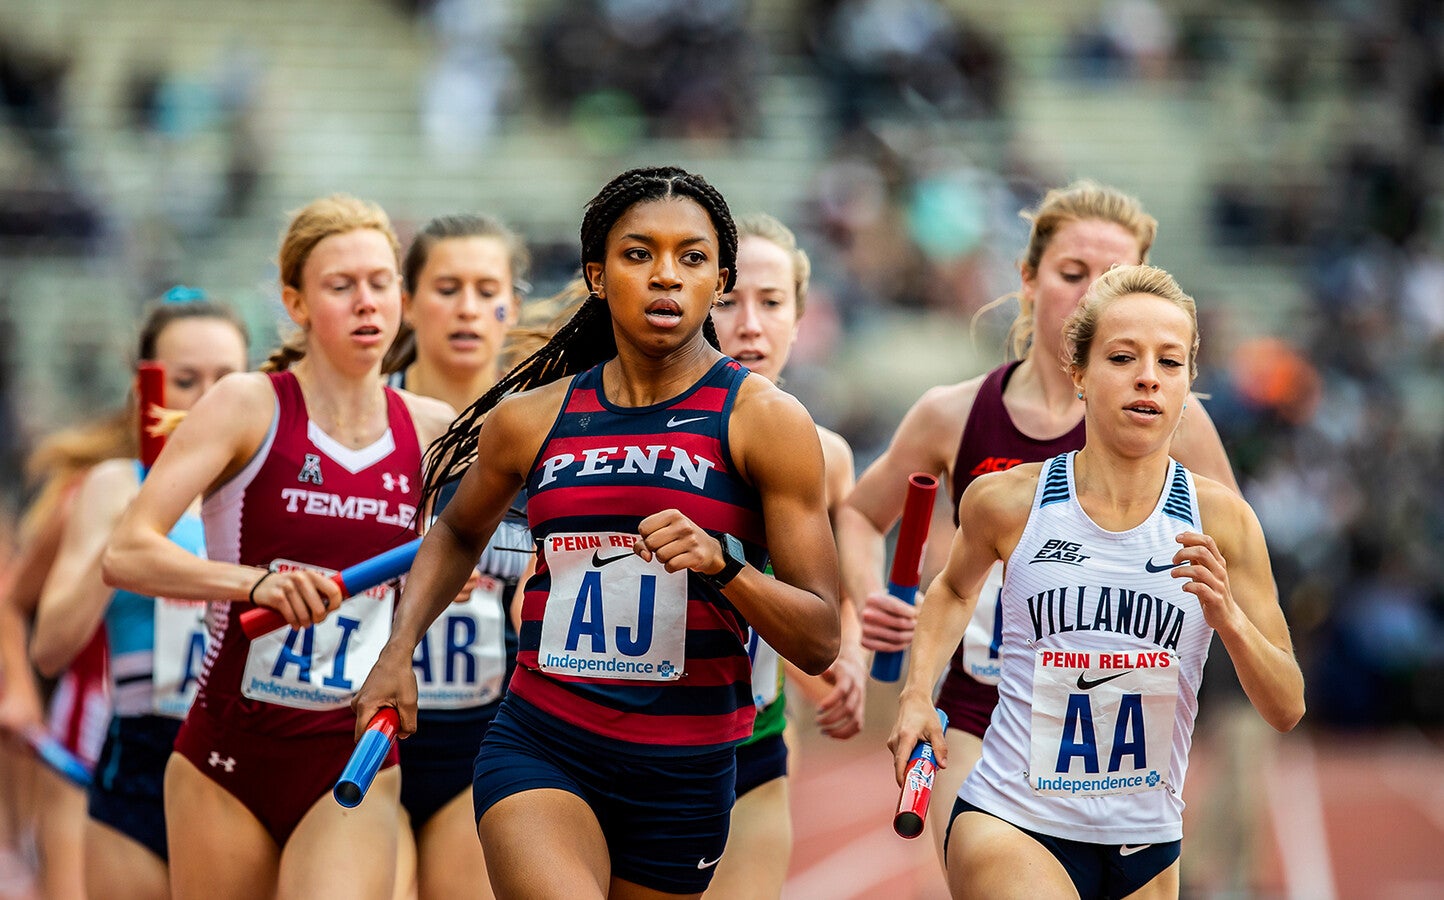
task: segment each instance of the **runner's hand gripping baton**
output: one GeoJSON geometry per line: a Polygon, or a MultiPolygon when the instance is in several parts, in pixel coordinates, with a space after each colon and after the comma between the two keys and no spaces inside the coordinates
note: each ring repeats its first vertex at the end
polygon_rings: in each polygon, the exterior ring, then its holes
{"type": "MultiPolygon", "coordinates": [[[[931,519],[935,495],[938,487],[938,478],[928,474],[919,472],[910,476],[899,528],[899,533],[887,586],[889,594],[911,605],[914,603],[919,580],[921,558],[931,519]]],[[[878,681],[896,682],[901,674],[903,651],[882,651],[875,655],[871,671],[872,678],[878,681]]]]}
{"type": "MultiPolygon", "coordinates": [[[[334,574],[330,577],[342,592],[343,596],[349,598],[400,576],[410,569],[422,539],[417,538],[411,541],[334,574]]],[[[242,629],[249,639],[254,640],[288,624],[281,613],[273,609],[260,607],[246,610],[240,617],[242,629]]]]}
{"type": "Polygon", "coordinates": [[[21,733],[22,738],[42,762],[75,785],[81,788],[88,788],[92,782],[92,772],[86,764],[72,753],[58,740],[40,727],[36,726],[24,729],[21,733]]]}
{"type": "Polygon", "coordinates": [[[383,707],[374,714],[333,789],[333,796],[337,803],[346,808],[354,808],[360,804],[388,754],[399,725],[399,715],[395,708],[383,707]]]}
{"type": "MultiPolygon", "coordinates": [[[[923,832],[936,770],[936,761],[931,743],[919,740],[910,755],[898,806],[893,822],[893,828],[899,836],[909,839],[915,838],[923,832]]],[[[945,733],[947,726],[947,715],[941,709],[935,709],[945,733]]]]}
{"type": "Polygon", "coordinates": [[[159,455],[165,443],[165,436],[156,432],[160,419],[160,413],[165,403],[165,372],[163,364],[152,361],[142,361],[137,365],[139,432],[139,455],[144,470],[148,472],[159,455]]]}

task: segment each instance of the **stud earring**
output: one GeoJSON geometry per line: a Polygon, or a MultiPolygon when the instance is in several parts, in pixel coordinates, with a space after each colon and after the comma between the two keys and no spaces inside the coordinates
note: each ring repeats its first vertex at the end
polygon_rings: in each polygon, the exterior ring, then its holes
{"type": "Polygon", "coordinates": [[[1084,395],[1082,391],[1077,391],[1076,395],[1079,400],[1083,400],[1084,399],[1084,395]]]}

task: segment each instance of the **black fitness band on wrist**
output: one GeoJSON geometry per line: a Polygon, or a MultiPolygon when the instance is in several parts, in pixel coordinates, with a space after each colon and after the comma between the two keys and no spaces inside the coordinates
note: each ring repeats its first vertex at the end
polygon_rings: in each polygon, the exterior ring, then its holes
{"type": "Polygon", "coordinates": [[[256,589],[260,587],[261,583],[265,581],[274,572],[270,571],[266,571],[253,585],[248,595],[248,600],[254,604],[256,602],[254,597],[256,589]]]}

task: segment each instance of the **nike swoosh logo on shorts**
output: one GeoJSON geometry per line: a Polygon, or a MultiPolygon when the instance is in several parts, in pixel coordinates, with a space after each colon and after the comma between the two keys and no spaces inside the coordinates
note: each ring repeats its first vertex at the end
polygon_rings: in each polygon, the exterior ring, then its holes
{"type": "Polygon", "coordinates": [[[1173,563],[1171,560],[1166,564],[1160,566],[1155,565],[1150,558],[1145,564],[1145,569],[1151,573],[1158,573],[1172,570],[1172,569],[1185,563],[1173,563]]]}
{"type": "Polygon", "coordinates": [[[702,416],[683,419],[678,419],[673,415],[666,423],[667,427],[671,428],[686,424],[703,421],[708,417],[702,416]]]}
{"type": "Polygon", "coordinates": [[[1085,673],[1080,673],[1077,680],[1077,687],[1082,690],[1089,690],[1110,681],[1124,676],[1130,673],[1125,671],[1093,680],[1088,680],[1085,673]]]}
{"type": "Polygon", "coordinates": [[[697,865],[698,870],[704,870],[716,865],[721,860],[721,855],[714,860],[708,861],[704,858],[700,860],[697,865]]]}
{"type": "Polygon", "coordinates": [[[592,562],[593,568],[598,568],[606,565],[635,555],[631,550],[615,556],[604,558],[600,557],[599,551],[594,551],[592,562]]]}
{"type": "Polygon", "coordinates": [[[1144,850],[1152,846],[1151,844],[1135,845],[1129,845],[1125,844],[1119,846],[1119,856],[1129,856],[1144,850]]]}

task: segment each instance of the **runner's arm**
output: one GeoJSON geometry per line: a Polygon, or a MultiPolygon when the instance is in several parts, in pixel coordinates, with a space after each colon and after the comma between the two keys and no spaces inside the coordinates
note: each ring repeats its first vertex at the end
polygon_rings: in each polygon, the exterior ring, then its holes
{"type": "Polygon", "coordinates": [[[55,559],[40,596],[30,644],[30,657],[37,669],[48,677],[57,677],[82,650],[103,618],[111,593],[101,578],[101,555],[112,529],[138,488],[134,460],[116,459],[97,464],[86,476],[74,501],[85,514],[69,517],[55,559]]]}
{"type": "Polygon", "coordinates": [[[1175,556],[1174,578],[1189,579],[1182,589],[1197,596],[1207,620],[1225,645],[1245,693],[1263,718],[1279,732],[1290,731],[1305,713],[1304,682],[1278,598],[1262,528],[1249,505],[1219,484],[1200,483],[1200,505],[1209,534],[1186,533],[1178,538],[1183,546],[1175,556]]]}

